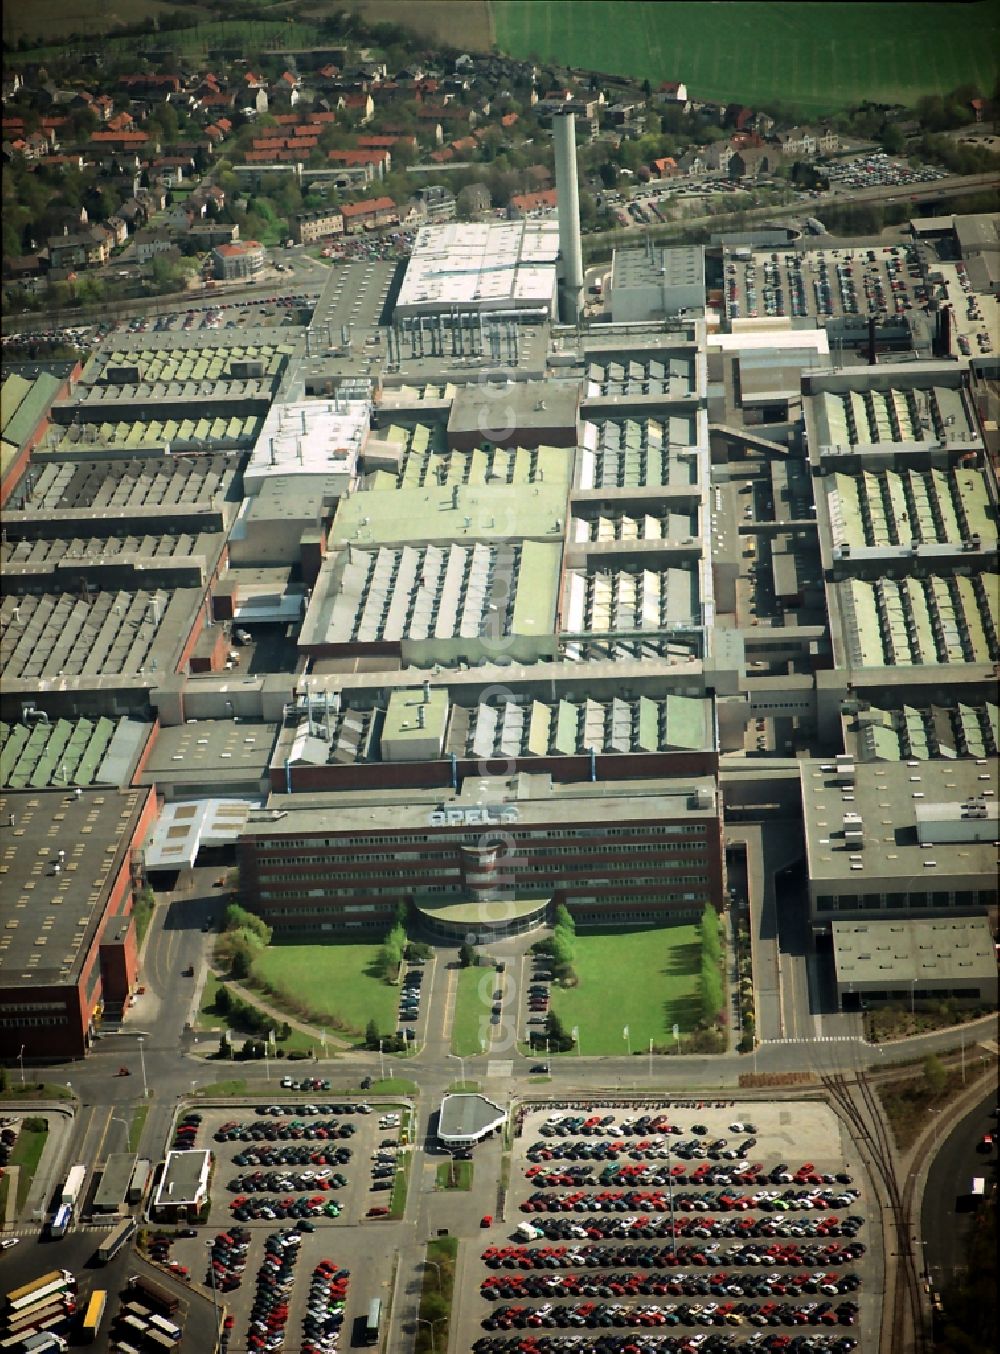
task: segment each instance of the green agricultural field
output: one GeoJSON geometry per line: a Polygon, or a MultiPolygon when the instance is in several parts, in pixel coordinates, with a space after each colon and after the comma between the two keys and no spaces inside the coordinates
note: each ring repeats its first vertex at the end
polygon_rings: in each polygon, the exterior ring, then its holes
{"type": "MultiPolygon", "coordinates": [[[[160,47],[170,52],[200,55],[214,49],[225,49],[250,55],[270,50],[311,47],[321,40],[315,24],[273,20],[254,21],[218,20],[199,23],[192,27],[149,35],[141,41],[147,45],[160,47]]],[[[69,51],[88,50],[98,45],[103,52],[118,56],[136,52],[136,36],[114,36],[113,32],[107,36],[94,35],[93,39],[78,35],[64,45],[33,48],[24,52],[5,53],[6,60],[13,63],[56,59],[69,51]]]]}
{"type": "Polygon", "coordinates": [[[267,983],[287,1000],[310,1012],[309,1019],[322,1026],[324,1019],[331,1022],[331,1033],[348,1032],[363,1033],[369,1020],[374,1018],[380,1031],[394,1031],[399,988],[387,984],[377,975],[376,963],[380,943],[318,942],[309,944],[271,944],[254,959],[254,978],[267,983]]]}
{"type": "Polygon", "coordinates": [[[492,0],[497,46],[512,55],[649,79],[653,86],[668,80],[684,81],[691,99],[789,105],[812,115],[865,101],[913,104],[922,93],[942,93],[968,82],[989,95],[996,79],[1000,44],[1000,9],[990,0],[971,0],[967,3],[812,3],[746,0],[665,0],[661,3],[636,3],[626,0],[492,0]]]}
{"type": "Polygon", "coordinates": [[[576,937],[574,967],[580,981],[577,986],[565,990],[553,985],[551,1004],[568,1031],[578,1026],[582,1055],[624,1055],[628,1049],[622,1030],[628,1026],[632,1051],[647,1049],[651,1038],[658,1047],[672,1044],[672,1026],[676,1021],[684,1033],[693,1029],[700,1015],[698,992],[701,950],[698,926],[685,925],[625,932],[613,930],[579,931],[576,937]]]}

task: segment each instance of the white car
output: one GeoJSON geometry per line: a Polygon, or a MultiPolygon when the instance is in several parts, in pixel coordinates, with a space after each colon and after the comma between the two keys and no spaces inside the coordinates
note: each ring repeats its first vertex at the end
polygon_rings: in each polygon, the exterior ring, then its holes
{"type": "Polygon", "coordinates": [[[15,1246],[19,1243],[20,1238],[10,1238],[0,1241],[0,1251],[9,1249],[15,1246]]]}

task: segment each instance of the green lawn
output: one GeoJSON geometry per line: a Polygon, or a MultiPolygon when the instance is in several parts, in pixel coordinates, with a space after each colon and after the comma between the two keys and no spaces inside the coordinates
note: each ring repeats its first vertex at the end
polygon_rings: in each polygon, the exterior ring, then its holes
{"type": "Polygon", "coordinates": [[[37,1130],[22,1127],[11,1153],[9,1165],[19,1167],[16,1211],[20,1212],[26,1199],[28,1191],[42,1154],[48,1134],[47,1126],[37,1130]]]}
{"type": "Polygon", "coordinates": [[[581,1055],[624,1055],[628,1049],[622,1028],[629,1027],[631,1050],[646,1050],[651,1037],[657,1046],[672,1042],[671,1028],[676,1021],[684,1032],[693,1029],[699,1017],[698,983],[701,951],[698,925],[689,924],[627,932],[612,930],[578,932],[574,966],[580,981],[575,988],[563,989],[553,986],[552,1007],[569,1031],[579,1026],[581,1055]]]}
{"type": "MultiPolygon", "coordinates": [[[[207,975],[195,1024],[198,1029],[206,1030],[227,1028],[231,1030],[236,1048],[240,1047],[247,1037],[256,1037],[233,1020],[229,1013],[219,1012],[216,1008],[217,993],[221,983],[211,971],[207,975]]],[[[287,1053],[294,1051],[316,1052],[319,1056],[323,1051],[321,1042],[293,1028],[287,1039],[277,1038],[277,1047],[287,1053]]],[[[337,1046],[333,1044],[334,1052],[337,1046]]]]}
{"type": "Polygon", "coordinates": [[[455,992],[451,1047],[453,1053],[464,1058],[481,1054],[481,1040],[485,1038],[489,1043],[490,1017],[493,996],[500,978],[494,969],[485,967],[470,967],[459,971],[455,992]]]}
{"type": "Polygon", "coordinates": [[[376,964],[381,942],[365,943],[332,941],[307,944],[272,944],[254,960],[254,977],[269,984],[282,997],[300,1010],[309,1012],[308,1019],[320,1025],[327,1024],[331,1031],[362,1035],[369,1019],[374,1019],[380,1031],[387,1032],[396,1029],[396,1014],[399,989],[384,982],[378,975],[376,964]]]}
{"type": "Polygon", "coordinates": [[[462,1160],[457,1161],[453,1160],[440,1163],[437,1168],[436,1175],[436,1183],[439,1188],[443,1189],[470,1190],[472,1183],[474,1162],[462,1160]]]}
{"type": "Polygon", "coordinates": [[[922,93],[944,93],[965,82],[976,84],[987,98],[996,80],[996,55],[1000,47],[1000,10],[989,0],[958,5],[937,1],[903,7],[896,3],[802,3],[798,0],[663,0],[656,4],[611,0],[493,0],[498,47],[518,59],[535,58],[650,80],[654,88],[663,80],[683,81],[692,100],[784,103],[815,114],[867,100],[913,104],[922,93]]]}
{"type": "Polygon", "coordinates": [[[132,1152],[137,1152],[143,1129],[149,1110],[148,1102],[136,1107],[132,1115],[129,1129],[128,1150],[132,1152]]]}

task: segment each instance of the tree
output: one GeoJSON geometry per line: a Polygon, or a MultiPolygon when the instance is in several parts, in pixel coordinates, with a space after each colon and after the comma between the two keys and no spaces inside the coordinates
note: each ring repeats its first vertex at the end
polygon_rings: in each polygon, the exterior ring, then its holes
{"type": "Polygon", "coordinates": [[[223,1031],[220,1035],[218,1052],[217,1057],[228,1060],[231,1056],[231,1046],[229,1040],[227,1031],[223,1031]]]}
{"type": "Polygon", "coordinates": [[[377,1023],[373,1017],[368,1022],[366,1026],[365,1039],[365,1044],[368,1049],[377,1049],[379,1044],[379,1032],[377,1023]]]}
{"type": "Polygon", "coordinates": [[[947,1086],[948,1080],[948,1073],[938,1057],[932,1054],[927,1056],[923,1061],[923,1077],[928,1090],[934,1098],[940,1098],[947,1086]]]}
{"type": "Polygon", "coordinates": [[[551,1011],[546,1015],[545,1026],[545,1037],[551,1050],[565,1051],[573,1046],[574,1041],[573,1037],[566,1029],[556,1012],[551,1011]]]}
{"type": "Polygon", "coordinates": [[[700,931],[703,954],[707,955],[717,963],[721,957],[721,949],[718,918],[717,914],[710,903],[706,903],[701,920],[700,931]]]}
{"type": "Polygon", "coordinates": [[[231,1008],[232,998],[229,989],[224,985],[219,985],[216,992],[215,1001],[215,1009],[218,1014],[227,1014],[231,1008]]]}
{"type": "Polygon", "coordinates": [[[460,946],[459,953],[459,961],[462,968],[466,968],[475,964],[476,960],[476,952],[473,946],[466,941],[460,946]]]}
{"type": "Polygon", "coordinates": [[[249,977],[252,971],[254,952],[250,945],[241,938],[234,938],[229,947],[230,973],[233,978],[238,980],[249,977]]]}
{"type": "Polygon", "coordinates": [[[0,1067],[0,1093],[6,1092],[8,1085],[8,1076],[6,1068],[0,1067]]]}
{"type": "Polygon", "coordinates": [[[555,927],[566,930],[570,935],[575,937],[576,933],[576,925],[572,916],[567,907],[563,904],[559,904],[556,909],[555,918],[555,927]]]}
{"type": "Polygon", "coordinates": [[[702,959],[700,981],[700,991],[702,1018],[706,1025],[714,1022],[723,1004],[723,988],[722,979],[717,962],[703,952],[702,959]]]}

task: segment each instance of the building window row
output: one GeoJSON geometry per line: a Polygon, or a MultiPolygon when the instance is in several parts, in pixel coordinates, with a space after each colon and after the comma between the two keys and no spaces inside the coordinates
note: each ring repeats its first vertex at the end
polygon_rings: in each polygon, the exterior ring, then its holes
{"type": "MultiPolygon", "coordinates": [[[[353,849],[359,846],[409,846],[422,843],[434,845],[448,844],[463,845],[475,844],[498,829],[493,825],[487,825],[481,831],[456,833],[422,833],[363,835],[347,835],[331,838],[313,837],[295,838],[274,836],[261,841],[256,850],[314,849],[319,847],[353,849]]],[[[501,828],[502,839],[518,841],[632,837],[647,838],[651,836],[706,836],[707,825],[702,822],[694,824],[658,823],[634,825],[621,828],[601,826],[590,828],[550,829],[545,828],[534,830],[501,828]]]]}
{"type": "Polygon", "coordinates": [[[939,890],[930,892],[916,893],[893,892],[881,894],[873,893],[854,895],[818,895],[816,899],[816,910],[820,912],[891,909],[901,910],[932,909],[954,907],[996,906],[997,900],[997,890],[959,890],[953,891],[939,890]]]}

